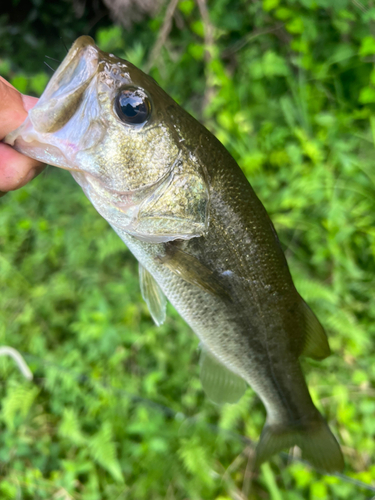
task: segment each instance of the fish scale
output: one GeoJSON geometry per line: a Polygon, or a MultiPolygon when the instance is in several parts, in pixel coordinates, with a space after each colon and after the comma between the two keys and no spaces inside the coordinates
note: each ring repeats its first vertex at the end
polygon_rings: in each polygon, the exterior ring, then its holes
{"type": "Polygon", "coordinates": [[[256,450],[255,467],[282,449],[298,444],[304,456],[317,468],[330,473],[343,468],[343,459],[339,445],[323,418],[312,402],[298,359],[301,354],[321,360],[331,353],[323,327],[295,289],[277,234],[268,215],[236,162],[214,136],[173,101],[152,79],[130,63],[101,51],[89,37],[80,37],[72,47],[23,125],[4,139],[19,151],[32,157],[70,171],[100,214],[106,219],[139,261],[142,293],[157,324],[165,318],[165,295],[198,336],[202,343],[201,378],[203,387],[212,400],[220,403],[236,401],[246,388],[245,381],[254,389],[266,407],[267,419],[256,450]],[[133,106],[130,101],[133,91],[137,93],[137,104],[133,106]],[[124,94],[127,103],[124,108],[119,104],[124,94]],[[90,138],[90,129],[97,140],[90,138]]]}

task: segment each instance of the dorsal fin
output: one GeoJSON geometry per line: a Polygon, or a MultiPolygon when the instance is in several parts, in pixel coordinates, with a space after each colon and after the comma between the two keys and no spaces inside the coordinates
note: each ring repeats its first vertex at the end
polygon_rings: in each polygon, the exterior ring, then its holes
{"type": "Polygon", "coordinates": [[[217,404],[221,404],[228,403],[232,404],[237,402],[243,395],[247,387],[246,383],[242,378],[235,374],[221,363],[217,359],[208,349],[203,346],[200,361],[200,377],[203,389],[210,400],[217,404]]]}
{"type": "Polygon", "coordinates": [[[166,308],[167,300],[164,294],[159,286],[155,280],[149,272],[139,263],[139,275],[141,292],[142,296],[146,303],[149,309],[151,315],[156,325],[159,326],[165,321],[166,313],[166,308]]]}

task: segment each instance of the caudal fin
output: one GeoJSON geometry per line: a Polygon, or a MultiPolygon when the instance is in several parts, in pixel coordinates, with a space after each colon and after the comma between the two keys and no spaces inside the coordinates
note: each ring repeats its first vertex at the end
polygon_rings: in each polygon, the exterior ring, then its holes
{"type": "Polygon", "coordinates": [[[265,425],[256,449],[256,461],[255,466],[257,467],[273,455],[285,449],[296,445],[300,447],[302,451],[302,457],[307,460],[317,469],[327,473],[331,473],[341,471],[344,467],[344,459],[339,445],[323,418],[302,427],[293,425],[289,426],[277,425],[265,425]]]}

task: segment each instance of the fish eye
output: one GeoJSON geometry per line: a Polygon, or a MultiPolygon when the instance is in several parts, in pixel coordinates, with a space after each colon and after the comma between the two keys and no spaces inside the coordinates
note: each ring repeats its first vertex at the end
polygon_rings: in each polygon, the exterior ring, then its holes
{"type": "Polygon", "coordinates": [[[149,98],[143,90],[138,88],[128,88],[120,90],[115,99],[115,111],[122,122],[133,125],[134,124],[141,124],[146,122],[149,118],[151,114],[151,102],[149,98]]]}

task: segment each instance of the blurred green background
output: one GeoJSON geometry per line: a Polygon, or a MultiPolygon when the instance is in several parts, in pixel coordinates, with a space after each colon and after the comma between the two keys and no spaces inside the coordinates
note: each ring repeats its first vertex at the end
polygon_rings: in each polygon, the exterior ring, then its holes
{"type": "Polygon", "coordinates": [[[302,361],[313,399],[340,440],[346,460],[345,477],[325,476],[281,453],[254,475],[251,471],[253,451],[265,419],[265,410],[250,388],[238,405],[218,407],[208,401],[200,385],[198,340],[170,305],[165,325],[155,327],[139,291],[137,263],[121,241],[89,203],[68,173],[51,167],[29,185],[0,199],[0,345],[10,345],[23,353],[35,377],[31,383],[24,380],[11,359],[0,357],[0,499],[123,500],[268,499],[272,500],[375,499],[375,179],[374,156],[375,124],[375,4],[356,0],[175,0],[164,2],[126,0],[86,3],[81,1],[13,0],[0,15],[0,73],[22,92],[39,96],[52,73],[44,61],[55,69],[69,46],[81,34],[91,34],[102,49],[127,59],[150,73],[170,95],[216,134],[240,164],[270,214],[282,242],[297,288],[327,328],[333,355],[323,362],[302,361]]]}

